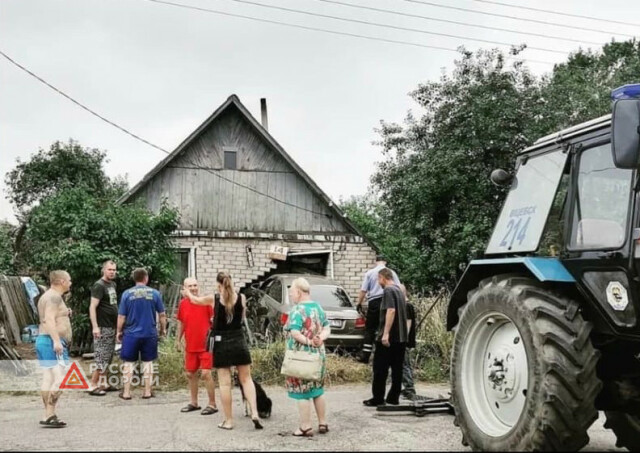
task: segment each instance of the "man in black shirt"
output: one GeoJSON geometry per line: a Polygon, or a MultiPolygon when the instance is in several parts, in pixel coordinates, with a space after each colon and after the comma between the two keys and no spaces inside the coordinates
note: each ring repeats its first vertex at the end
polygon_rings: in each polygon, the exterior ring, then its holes
{"type": "Polygon", "coordinates": [[[381,328],[378,333],[373,362],[373,369],[372,398],[363,402],[364,406],[378,406],[386,403],[395,405],[399,404],[401,390],[404,359],[406,346],[408,339],[406,300],[402,291],[394,282],[392,271],[386,268],[379,271],[378,278],[379,283],[383,290],[383,298],[380,310],[380,324],[381,328]],[[386,381],[390,367],[392,371],[392,384],[385,401],[386,381]]]}
{"type": "Polygon", "coordinates": [[[90,394],[96,396],[104,396],[107,390],[117,390],[106,382],[108,368],[111,363],[115,349],[118,312],[116,285],[115,281],[117,269],[115,262],[109,260],[103,263],[102,272],[102,278],[95,283],[91,290],[90,317],[93,330],[94,344],[94,356],[96,368],[92,374],[90,394]]]}

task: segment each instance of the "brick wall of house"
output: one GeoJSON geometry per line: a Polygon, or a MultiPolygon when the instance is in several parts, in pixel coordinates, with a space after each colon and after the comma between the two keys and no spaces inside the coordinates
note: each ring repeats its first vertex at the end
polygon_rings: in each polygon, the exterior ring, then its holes
{"type": "Polygon", "coordinates": [[[205,237],[178,237],[174,240],[179,248],[195,248],[196,275],[200,285],[207,294],[215,289],[215,279],[218,271],[226,271],[231,274],[236,287],[240,288],[251,282],[264,276],[277,267],[277,262],[268,257],[272,245],[288,247],[293,251],[311,251],[334,250],[334,279],[341,284],[350,295],[355,298],[360,287],[364,273],[373,266],[375,258],[375,250],[365,243],[349,243],[328,241],[288,242],[284,240],[262,239],[248,239],[205,237]],[[251,247],[253,258],[253,267],[250,266],[247,254],[247,246],[251,247]]]}

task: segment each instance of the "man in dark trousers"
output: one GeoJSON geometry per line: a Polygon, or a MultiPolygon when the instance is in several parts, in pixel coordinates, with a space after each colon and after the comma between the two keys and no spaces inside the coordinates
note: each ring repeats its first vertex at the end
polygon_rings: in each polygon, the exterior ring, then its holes
{"type": "Polygon", "coordinates": [[[373,368],[372,398],[363,402],[364,406],[378,406],[386,404],[398,405],[402,386],[403,366],[406,347],[408,339],[406,300],[402,290],[395,284],[393,272],[387,267],[378,272],[378,281],[383,290],[383,296],[380,308],[380,327],[376,339],[373,368]],[[390,367],[391,369],[392,384],[385,400],[386,383],[390,367]]]}
{"type": "MultiPolygon", "coordinates": [[[[387,262],[383,255],[379,254],[376,257],[375,267],[369,270],[365,275],[359,294],[357,305],[358,311],[362,311],[362,307],[365,297],[367,301],[366,322],[362,349],[357,359],[363,363],[368,363],[373,350],[373,345],[379,325],[379,319],[380,306],[382,299],[383,290],[378,281],[378,272],[386,267],[387,262]]],[[[393,280],[396,285],[401,285],[396,273],[392,271],[393,280]]]]}

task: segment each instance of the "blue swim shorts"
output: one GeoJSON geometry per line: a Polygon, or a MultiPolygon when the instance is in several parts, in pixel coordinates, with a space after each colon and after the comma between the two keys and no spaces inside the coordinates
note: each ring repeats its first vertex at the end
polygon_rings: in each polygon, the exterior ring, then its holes
{"type": "Polygon", "coordinates": [[[53,340],[51,336],[47,334],[39,334],[36,339],[35,346],[36,354],[42,368],[53,368],[58,365],[66,367],[70,364],[68,347],[67,343],[63,338],[61,341],[63,347],[63,351],[61,355],[57,356],[54,350],[53,340]]]}

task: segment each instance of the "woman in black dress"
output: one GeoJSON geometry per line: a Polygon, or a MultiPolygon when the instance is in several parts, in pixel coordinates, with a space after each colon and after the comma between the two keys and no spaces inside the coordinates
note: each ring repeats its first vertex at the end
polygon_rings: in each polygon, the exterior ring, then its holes
{"type": "Polygon", "coordinates": [[[202,305],[214,305],[214,323],[215,339],[213,355],[214,366],[217,370],[220,392],[225,420],[217,427],[228,430],[233,429],[232,403],[232,386],[231,367],[235,366],[238,372],[239,381],[250,407],[253,422],[256,429],[262,429],[258,416],[255,387],[250,373],[251,358],[249,348],[246,342],[242,328],[243,322],[246,315],[246,297],[235,291],[230,275],[221,271],[217,276],[218,290],[220,297],[213,295],[199,297],[191,294],[186,287],[183,292],[192,302],[202,305]]]}

